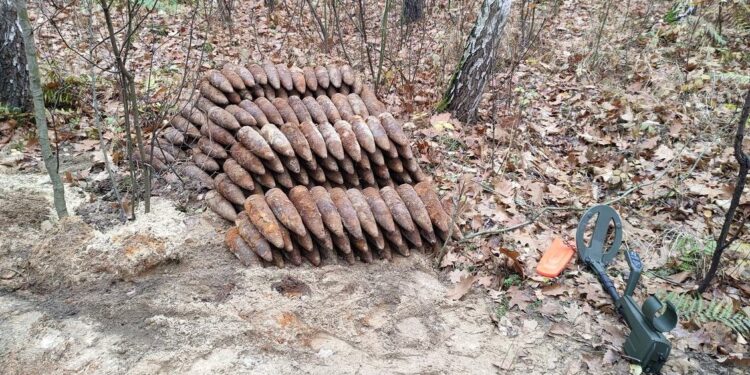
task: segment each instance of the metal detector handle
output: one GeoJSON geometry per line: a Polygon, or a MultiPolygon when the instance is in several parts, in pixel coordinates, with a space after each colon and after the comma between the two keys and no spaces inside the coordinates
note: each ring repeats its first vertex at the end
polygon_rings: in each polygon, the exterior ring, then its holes
{"type": "Polygon", "coordinates": [[[626,260],[628,264],[630,270],[630,274],[628,278],[624,296],[632,296],[637,284],[638,284],[641,275],[642,269],[642,263],[639,256],[636,252],[627,249],[626,253],[626,260]]]}

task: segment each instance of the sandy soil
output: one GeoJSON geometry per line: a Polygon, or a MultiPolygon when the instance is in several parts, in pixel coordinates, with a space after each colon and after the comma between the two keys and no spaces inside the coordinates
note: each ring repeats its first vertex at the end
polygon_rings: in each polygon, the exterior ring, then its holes
{"type": "MultiPolygon", "coordinates": [[[[0,335],[0,364],[5,373],[300,373],[495,373],[513,341],[500,335],[490,319],[488,303],[477,294],[457,303],[445,299],[446,288],[423,255],[369,266],[285,269],[243,268],[222,245],[222,233],[226,226],[210,212],[190,216],[177,211],[168,200],[154,199],[154,214],[140,215],[137,221],[100,232],[77,217],[51,222],[47,179],[42,175],[5,175],[0,190],[3,228],[9,228],[2,238],[4,274],[0,284],[0,326],[5,327],[0,335]],[[303,283],[302,292],[272,286],[289,276],[303,283]]],[[[69,186],[72,209],[85,200],[85,194],[69,186]]]]}
{"type": "MultiPolygon", "coordinates": [[[[594,372],[609,348],[588,343],[580,337],[596,337],[596,332],[557,335],[567,320],[582,319],[579,305],[568,305],[557,323],[537,314],[510,312],[493,322],[496,306],[483,291],[473,291],[460,301],[450,301],[445,294],[453,286],[443,281],[426,256],[418,254],[385,264],[287,269],[242,268],[221,242],[227,225],[211,212],[185,214],[167,199],[155,197],[153,214],[139,215],[137,221],[98,230],[78,216],[59,221],[52,219],[48,179],[42,174],[4,174],[0,171],[0,318],[0,366],[4,374],[63,373],[108,374],[205,373],[292,374],[462,374],[529,373],[571,374],[583,371],[594,372]]],[[[673,363],[670,373],[708,373],[693,359],[673,363]]],[[[67,187],[71,209],[89,203],[87,194],[76,188],[67,187]]],[[[622,360],[605,372],[622,373],[630,369],[622,360]]]]}

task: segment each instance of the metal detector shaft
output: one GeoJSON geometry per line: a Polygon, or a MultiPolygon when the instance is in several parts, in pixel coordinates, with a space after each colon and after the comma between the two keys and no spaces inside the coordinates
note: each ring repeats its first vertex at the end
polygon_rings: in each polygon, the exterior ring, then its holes
{"type": "Polygon", "coordinates": [[[589,263],[589,267],[595,274],[598,278],[605,292],[607,292],[613,300],[616,306],[621,298],[615,287],[613,282],[606,273],[605,270],[600,267],[597,267],[598,263],[589,263]]]}

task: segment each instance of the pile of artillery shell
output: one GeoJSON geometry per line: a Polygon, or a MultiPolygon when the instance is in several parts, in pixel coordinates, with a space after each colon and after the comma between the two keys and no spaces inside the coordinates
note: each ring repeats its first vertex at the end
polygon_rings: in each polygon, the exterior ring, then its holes
{"type": "Polygon", "coordinates": [[[278,188],[269,189],[265,194],[252,194],[243,203],[243,210],[235,218],[236,226],[226,233],[226,242],[229,248],[244,265],[266,264],[282,267],[286,264],[301,265],[305,259],[314,266],[337,263],[340,257],[351,265],[358,258],[367,263],[377,259],[391,259],[395,253],[407,257],[411,250],[435,244],[440,240],[445,240],[449,233],[450,221],[430,183],[425,181],[414,185],[404,184],[394,187],[351,189],[296,186],[287,193],[278,188]]]}
{"type": "Polygon", "coordinates": [[[352,70],[349,66],[289,68],[285,65],[264,62],[245,66],[227,64],[220,70],[208,71],[189,100],[180,103],[178,112],[157,139],[154,155],[146,155],[156,170],[166,169],[170,164],[193,186],[209,190],[205,198],[210,209],[236,225],[225,234],[228,247],[245,265],[301,265],[306,258],[313,265],[336,263],[339,256],[351,264],[358,258],[367,263],[375,259],[391,259],[394,253],[408,257],[410,250],[435,245],[457,230],[450,231],[450,220],[433,188],[420,168],[401,125],[352,70]]]}
{"type": "Polygon", "coordinates": [[[412,151],[409,141],[400,124],[385,108],[370,88],[362,84],[349,66],[308,67],[304,69],[266,62],[244,66],[227,64],[220,70],[209,70],[189,101],[181,103],[178,114],[173,117],[159,140],[161,147],[154,157],[154,168],[160,171],[186,151],[190,160],[177,166],[177,171],[202,186],[217,191],[211,197],[211,208],[227,220],[234,221],[246,197],[278,187],[286,191],[298,185],[351,188],[394,186],[403,183],[412,184],[426,179],[412,151]]]}

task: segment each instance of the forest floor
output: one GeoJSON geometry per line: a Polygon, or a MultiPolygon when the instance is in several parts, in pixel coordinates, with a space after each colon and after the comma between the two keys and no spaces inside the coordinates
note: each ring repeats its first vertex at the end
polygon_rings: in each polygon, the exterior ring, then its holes
{"type": "MultiPolygon", "coordinates": [[[[591,321],[592,307],[583,301],[546,299],[531,313],[512,309],[499,316],[497,305],[479,289],[456,301],[448,297],[453,287],[444,274],[434,269],[432,258],[422,254],[368,265],[287,268],[242,268],[222,243],[227,224],[210,211],[188,214],[178,211],[173,201],[155,198],[154,213],[142,215],[134,222],[98,230],[77,215],[52,224],[50,181],[44,174],[0,173],[0,225],[4,229],[0,241],[0,326],[0,363],[5,374],[51,373],[144,374],[168,373],[341,374],[460,374],[530,373],[535,374],[624,373],[630,371],[627,363],[617,359],[615,343],[624,341],[624,327],[611,315],[599,314],[591,321]]],[[[706,356],[675,348],[665,373],[732,373],[706,356]]],[[[78,211],[89,201],[89,194],[68,185],[67,197],[71,209],[78,211]]]]}
{"type": "MultiPolygon", "coordinates": [[[[549,280],[534,273],[539,257],[555,236],[571,240],[583,209],[607,201],[623,215],[627,244],[641,252],[646,271],[636,296],[671,293],[681,299],[682,322],[668,335],[674,346],[665,374],[745,373],[750,360],[746,338],[750,329],[750,240],[747,229],[727,254],[715,288],[697,297],[690,294],[704,273],[732,191],[737,168],[730,148],[742,92],[750,81],[749,21],[735,19],[750,12],[737,3],[718,27],[718,2],[710,2],[696,15],[681,17],[673,2],[636,1],[620,3],[587,1],[515,2],[500,50],[500,63],[483,100],[478,124],[468,127],[445,114],[432,114],[475,17],[478,2],[435,2],[422,20],[410,29],[401,25],[397,7],[386,20],[391,32],[381,45],[382,2],[366,3],[363,16],[369,40],[365,48],[355,25],[357,6],[341,7],[341,33],[335,32],[333,13],[317,9],[329,31],[329,53],[324,51],[306,2],[282,2],[270,17],[259,1],[238,1],[233,30],[224,29],[217,17],[206,17],[180,2],[163,2],[136,37],[130,61],[142,94],[147,123],[169,98],[185,67],[194,73],[225,63],[266,58],[299,66],[347,61],[370,82],[381,76],[380,95],[412,136],[415,151],[448,204],[459,202],[455,216],[467,240],[450,244],[438,268],[433,255],[416,254],[384,264],[288,269],[243,268],[221,242],[228,225],[205,208],[201,197],[158,178],[152,211],[122,225],[103,163],[89,93],[92,68],[82,56],[92,56],[103,66],[112,59],[104,42],[89,55],[85,7],[78,2],[38,5],[32,12],[50,100],[66,102],[51,112],[70,212],[76,215],[58,222],[50,210],[51,190],[30,125],[0,119],[0,327],[0,366],[4,373],[427,373],[638,374],[640,369],[622,358],[622,343],[628,332],[595,278],[574,259],[560,278],[549,280]],[[385,47],[382,75],[377,73],[379,46],[385,47]],[[184,57],[190,51],[203,51],[199,60],[184,57]]],[[[114,77],[100,72],[96,89],[110,158],[126,198],[129,194],[122,131],[122,110],[114,77]]],[[[750,194],[744,193],[739,217],[750,215],[750,194]]],[[[621,259],[612,268],[628,269],[621,259]]],[[[614,280],[622,288],[622,272],[614,280]]]]}

